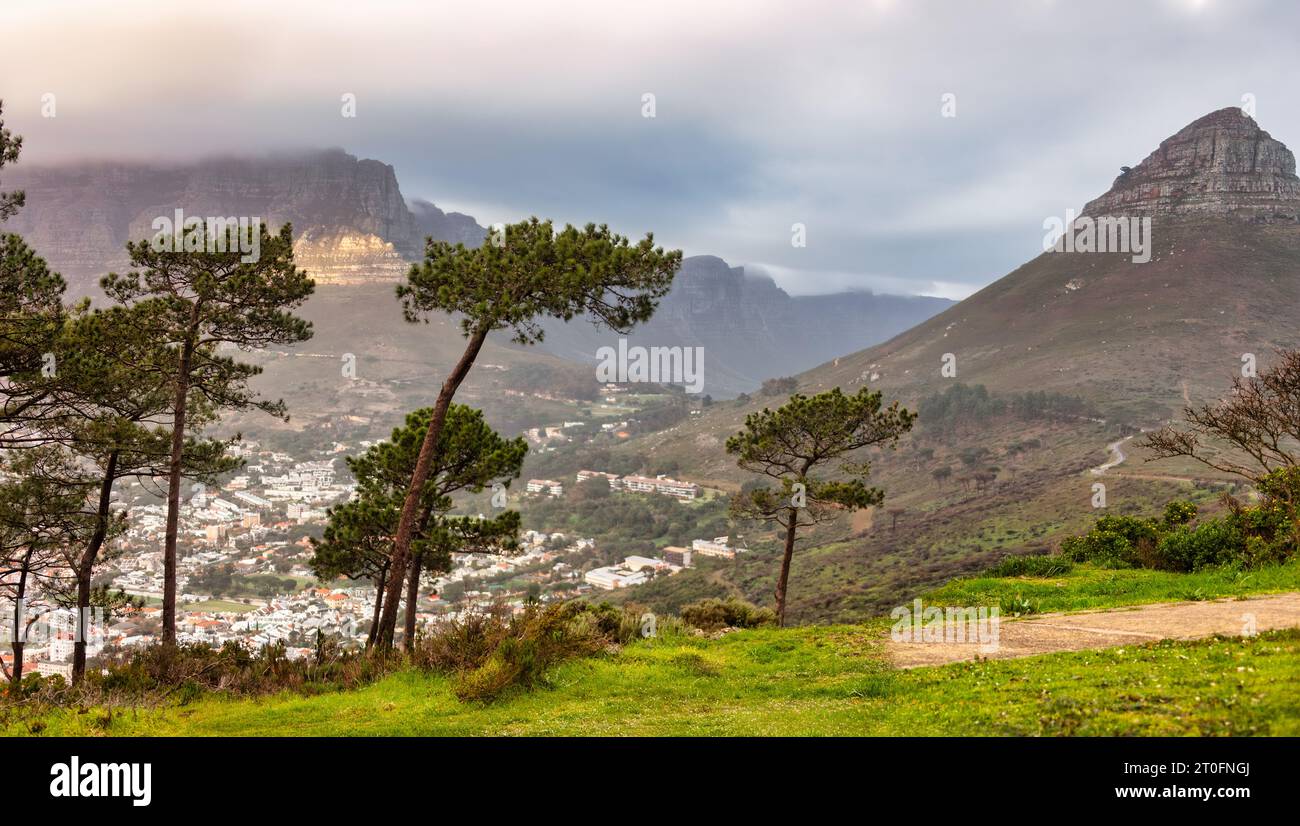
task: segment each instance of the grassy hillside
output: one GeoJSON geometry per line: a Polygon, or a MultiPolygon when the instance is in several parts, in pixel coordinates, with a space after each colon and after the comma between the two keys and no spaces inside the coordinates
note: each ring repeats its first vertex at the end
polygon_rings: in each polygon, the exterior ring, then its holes
{"type": "MultiPolygon", "coordinates": [[[[360,690],[307,697],[289,694],[248,699],[202,696],[189,702],[170,700],[145,708],[39,710],[25,707],[0,712],[0,734],[151,736],[184,735],[998,735],[1300,735],[1300,696],[1293,690],[1300,673],[1300,630],[1263,633],[1257,637],[1157,643],[906,670],[891,667],[882,653],[889,621],[876,619],[862,625],[747,630],[711,637],[672,632],[595,658],[567,662],[550,671],[544,685],[531,692],[517,690],[490,704],[458,701],[449,678],[408,669],[360,690]]],[[[925,597],[932,604],[986,604],[1004,594],[1035,589],[1045,611],[1077,606],[1104,607],[1167,599],[1190,588],[1205,597],[1300,589],[1300,563],[1238,576],[1223,572],[1190,575],[1080,568],[1057,578],[966,579],[925,597]]]]}
{"type": "Polygon", "coordinates": [[[678,638],[632,644],[615,656],[566,664],[551,674],[550,687],[485,706],[458,702],[445,679],[404,671],[360,691],[312,697],[290,696],[235,701],[212,698],[156,710],[66,711],[33,720],[13,718],[2,730],[7,734],[151,736],[180,735],[581,735],[927,735],[1300,735],[1300,696],[1293,690],[1300,671],[1300,631],[1266,633],[1254,638],[1176,642],[902,671],[890,669],[876,655],[877,634],[866,628],[836,627],[735,632],[717,640],[678,638]]]}
{"type": "MultiPolygon", "coordinates": [[[[1205,514],[1216,511],[1223,483],[1190,468],[1165,467],[1159,476],[1130,448],[1131,459],[1099,478],[1089,471],[1107,459],[1106,445],[1116,440],[1118,432],[1098,422],[1044,423],[1006,418],[939,435],[927,435],[925,424],[897,450],[872,455],[872,483],[886,489],[884,506],[801,534],[791,570],[789,615],[795,622],[854,622],[873,616],[953,578],[982,570],[1007,555],[1048,552],[1065,536],[1086,530],[1100,513],[1154,515],[1174,498],[1195,501],[1205,514]],[[959,455],[973,445],[987,452],[984,464],[998,466],[997,480],[981,488],[955,480],[967,470],[959,455]],[[1106,484],[1107,510],[1092,508],[1093,483],[1106,484]],[[954,477],[941,484],[930,475],[937,466],[954,468],[954,477]],[[896,520],[890,510],[902,509],[896,520]]],[[[776,536],[756,526],[736,526],[753,552],[733,562],[699,560],[695,569],[611,596],[614,602],[635,602],[659,611],[676,611],[682,604],[708,596],[736,595],[769,606],[780,562],[776,536]]]]}
{"type": "MultiPolygon", "coordinates": [[[[1094,482],[1106,485],[1107,513],[1152,514],[1173,498],[1191,499],[1210,512],[1231,480],[1182,461],[1147,462],[1137,438],[1125,443],[1126,461],[1098,477],[1089,471],[1112,457],[1108,445],[1174,418],[1182,406],[1220,397],[1240,368],[1243,352],[1267,365],[1274,348],[1300,343],[1300,281],[1293,277],[1293,264],[1300,256],[1300,228],[1293,224],[1248,224],[1228,218],[1156,219],[1152,261],[1135,265],[1126,254],[1043,254],[970,298],[884,344],[836,359],[798,376],[799,392],[816,393],[839,385],[848,393],[865,384],[913,409],[957,383],[985,386],[998,399],[1029,391],[1061,392],[1087,403],[1089,414],[1038,421],[1009,414],[936,430],[923,412],[916,430],[896,450],[872,454],[872,482],[886,489],[886,502],[875,514],[806,535],[793,562],[791,615],[800,622],[854,621],[958,575],[982,569],[1004,555],[1047,551],[1099,514],[1091,505],[1094,482]],[[979,467],[997,467],[995,482],[979,487],[957,485],[958,476],[979,467]],[[945,379],[939,371],[945,353],[956,355],[957,377],[945,379]],[[985,452],[973,467],[963,464],[962,455],[972,449],[985,452]],[[955,471],[945,484],[932,475],[945,467],[955,471]],[[889,509],[903,509],[896,522],[889,509]]],[[[783,397],[757,397],[716,404],[670,431],[643,437],[625,447],[680,466],[680,475],[734,490],[747,480],[722,448],[753,410],[781,404],[783,397]]],[[[773,537],[748,525],[754,555],[731,566],[710,566],[618,596],[665,610],[702,596],[735,594],[769,605],[776,563],[773,537]]]]}

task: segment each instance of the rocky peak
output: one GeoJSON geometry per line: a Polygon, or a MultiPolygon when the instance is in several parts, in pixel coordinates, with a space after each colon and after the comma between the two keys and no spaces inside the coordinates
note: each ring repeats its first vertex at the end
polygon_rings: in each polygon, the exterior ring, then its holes
{"type": "Polygon", "coordinates": [[[1300,185],[1293,153],[1266,132],[1239,108],[1229,107],[1205,115],[1166,140],[1141,163],[1120,175],[1107,193],[1086,205],[1084,213],[1090,215],[1136,216],[1228,214],[1254,220],[1300,220],[1300,185]]]}

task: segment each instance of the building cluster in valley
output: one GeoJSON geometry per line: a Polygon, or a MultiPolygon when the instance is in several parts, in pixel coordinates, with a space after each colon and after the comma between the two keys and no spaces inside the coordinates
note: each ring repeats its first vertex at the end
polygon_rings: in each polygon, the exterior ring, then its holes
{"type": "MultiPolygon", "coordinates": [[[[282,643],[290,657],[310,656],[322,634],[363,645],[373,619],[376,591],[374,582],[341,582],[322,588],[311,571],[312,537],[321,535],[330,507],[350,499],[356,487],[340,457],[358,447],[337,442],[306,460],[244,442],[235,449],[245,463],[238,473],[217,486],[195,485],[185,490],[179,513],[177,641],[221,646],[232,642],[251,649],[282,643]]],[[[421,626],[503,604],[518,612],[528,603],[558,601],[601,590],[629,587],[691,567],[699,556],[731,557],[745,549],[729,547],[726,537],[695,540],[690,548],[668,546],[659,558],[631,556],[612,566],[591,539],[527,530],[516,555],[454,554],[452,571],[425,581],[416,606],[421,626]]],[[[114,509],[125,510],[125,529],[111,540],[96,573],[95,584],[120,589],[143,603],[88,625],[88,657],[131,650],[154,643],[161,631],[166,510],[158,487],[138,482],[124,484],[114,509]]],[[[24,657],[25,673],[70,676],[75,624],[72,613],[55,606],[37,590],[26,601],[25,610],[38,632],[29,638],[24,657]]],[[[616,492],[663,495],[690,502],[700,495],[699,485],[662,476],[619,475],[584,469],[576,481],[603,480],[616,492]]],[[[536,479],[527,483],[529,494],[559,496],[565,491],[562,482],[536,479]]],[[[1,645],[6,669],[12,665],[11,645],[1,645]]],[[[3,616],[13,616],[14,604],[0,601],[3,616]]]]}
{"type": "MultiPolygon", "coordinates": [[[[652,478],[633,474],[622,476],[616,474],[590,470],[580,470],[576,475],[576,482],[580,484],[595,479],[604,479],[612,491],[635,493],[653,493],[669,496],[684,501],[692,501],[701,495],[701,487],[695,483],[673,479],[661,474],[652,478]]],[[[564,486],[562,481],[546,479],[529,479],[526,485],[526,492],[532,494],[544,494],[557,497],[564,494],[564,486]]]]}
{"type": "MultiPolygon", "coordinates": [[[[377,593],[374,583],[355,582],[343,587],[305,587],[261,598],[223,599],[204,594],[185,594],[178,614],[177,637],[180,644],[197,643],[218,647],[233,642],[252,650],[281,643],[290,659],[311,656],[321,635],[363,646],[372,621],[377,593]]],[[[421,627],[502,606],[519,613],[531,599],[543,603],[591,592],[593,586],[582,581],[580,568],[567,560],[586,555],[595,546],[591,539],[570,539],[559,533],[524,532],[519,553],[508,557],[488,554],[452,554],[452,570],[424,583],[417,605],[417,624],[421,627]]],[[[71,677],[75,614],[40,598],[27,603],[26,615],[38,619],[26,645],[25,672],[71,677]]],[[[153,643],[160,629],[161,609],[156,603],[124,611],[101,624],[92,621],[87,628],[87,656],[93,658],[105,649],[132,650],[153,643]]],[[[12,670],[13,654],[7,650],[2,653],[6,668],[12,670]]],[[[14,605],[0,603],[0,609],[11,615],[14,605]]]]}
{"type": "Polygon", "coordinates": [[[611,590],[645,583],[658,576],[669,575],[694,566],[694,560],[701,556],[734,559],[737,554],[747,552],[746,548],[731,545],[727,536],[710,539],[695,539],[690,548],[675,546],[667,546],[662,549],[663,558],[653,558],[635,555],[627,557],[620,563],[587,571],[584,578],[586,582],[600,589],[611,590]]]}

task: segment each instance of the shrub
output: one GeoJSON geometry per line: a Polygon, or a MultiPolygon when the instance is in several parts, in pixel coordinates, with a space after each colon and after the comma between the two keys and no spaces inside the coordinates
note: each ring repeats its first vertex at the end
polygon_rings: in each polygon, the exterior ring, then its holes
{"type": "Polygon", "coordinates": [[[1170,502],[1166,505],[1162,522],[1165,527],[1172,529],[1188,523],[1195,518],[1198,510],[1196,505],[1190,502],[1177,500],[1170,502]]]}
{"type": "Polygon", "coordinates": [[[610,605],[567,602],[544,607],[533,605],[517,616],[510,616],[504,609],[475,613],[442,623],[419,639],[412,658],[417,667],[453,674],[453,690],[461,700],[492,701],[512,687],[528,689],[543,681],[548,670],[562,661],[601,653],[612,645],[627,643],[640,634],[640,617],[610,605]]]}
{"type": "Polygon", "coordinates": [[[457,672],[452,688],[461,700],[492,701],[512,686],[529,689],[541,682],[550,668],[563,661],[598,654],[612,644],[628,642],[640,627],[634,616],[606,604],[594,606],[584,603],[569,602],[542,608],[532,606],[521,615],[488,631],[487,637],[497,639],[496,644],[480,662],[457,672]]]}
{"type": "Polygon", "coordinates": [[[1216,519],[1207,521],[1195,527],[1182,526],[1166,534],[1156,549],[1160,567],[1171,571],[1187,572],[1241,560],[1245,546],[1245,539],[1233,519],[1216,519]]]}
{"type": "Polygon", "coordinates": [[[746,601],[737,598],[719,599],[714,598],[703,600],[683,606],[680,612],[680,619],[688,626],[706,631],[715,631],[726,627],[743,628],[750,628],[776,624],[776,613],[770,609],[758,607],[746,601]]]}
{"type": "Polygon", "coordinates": [[[1063,555],[1036,555],[1032,556],[1010,556],[984,571],[982,575],[989,577],[1015,577],[1019,576],[1042,577],[1051,577],[1060,576],[1070,572],[1074,566],[1073,562],[1063,555]]]}
{"type": "MultiPolygon", "coordinates": [[[[1122,534],[1115,531],[1101,529],[1099,520],[1099,527],[1081,537],[1070,537],[1063,541],[1061,547],[1062,555],[1073,562],[1092,562],[1105,567],[1133,567],[1138,560],[1136,547],[1122,534]]],[[[1128,517],[1117,517],[1123,519],[1128,517]]]]}
{"type": "Polygon", "coordinates": [[[1146,519],[1127,516],[1105,516],[1098,519],[1094,528],[1085,535],[1065,538],[1061,544],[1061,556],[1077,562],[1089,561],[1108,567],[1137,567],[1189,572],[1212,566],[1234,565],[1252,567],[1283,562],[1294,555],[1300,528],[1296,503],[1300,503],[1300,470],[1272,472],[1256,483],[1263,500],[1258,505],[1245,506],[1225,493],[1229,513],[1191,525],[1198,511],[1194,503],[1180,501],[1168,502],[1160,519],[1146,519]]]}

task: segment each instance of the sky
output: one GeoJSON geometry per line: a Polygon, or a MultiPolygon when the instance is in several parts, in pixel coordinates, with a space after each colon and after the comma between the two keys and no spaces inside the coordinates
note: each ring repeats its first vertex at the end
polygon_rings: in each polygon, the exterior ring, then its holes
{"type": "Polygon", "coordinates": [[[654,2],[331,2],[327,0],[186,4],[165,0],[5,0],[0,3],[0,91],[7,127],[25,137],[23,165],[95,158],[178,160],[330,146],[394,165],[404,195],[475,216],[482,225],[536,215],[578,224],[597,221],[635,238],[651,230],[659,243],[769,274],[793,295],[856,289],[962,298],[1041,252],[1044,219],[1081,207],[1187,123],[1211,111],[1249,101],[1261,126],[1290,146],[1300,145],[1300,110],[1293,89],[1300,70],[1300,3],[1256,0],[990,0],[986,2],[658,0],[654,2]],[[344,95],[353,95],[355,117],[344,117],[344,95]]]}

